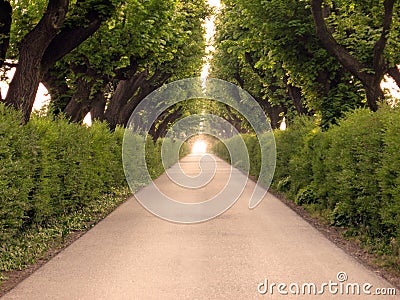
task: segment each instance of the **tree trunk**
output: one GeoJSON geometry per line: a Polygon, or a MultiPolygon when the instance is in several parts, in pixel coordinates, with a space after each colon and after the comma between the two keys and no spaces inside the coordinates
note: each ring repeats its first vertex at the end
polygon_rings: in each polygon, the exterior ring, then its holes
{"type": "Polygon", "coordinates": [[[119,82],[115,91],[109,102],[108,106],[104,115],[104,118],[108,123],[110,130],[114,130],[117,125],[126,126],[132,113],[139,103],[149,94],[160,87],[169,79],[170,75],[157,70],[155,72],[149,79],[146,79],[149,74],[147,70],[136,74],[128,79],[119,81],[119,82]]]}
{"type": "Polygon", "coordinates": [[[102,23],[112,12],[115,7],[113,1],[106,0],[98,1],[97,6],[92,6],[85,7],[84,0],[78,0],[75,5],[81,5],[79,12],[80,15],[69,16],[70,21],[69,26],[61,28],[64,23],[69,4],[69,0],[49,0],[48,6],[45,13],[40,21],[34,29],[24,37],[21,43],[20,50],[19,63],[12,82],[10,83],[9,92],[6,99],[6,103],[13,106],[17,109],[22,109],[25,123],[29,120],[38,85],[42,78],[55,63],[78,46],[95,32],[98,30],[102,23]]]}
{"type": "Polygon", "coordinates": [[[308,114],[308,110],[304,108],[303,101],[301,93],[301,88],[295,86],[289,83],[289,76],[285,74],[283,80],[287,88],[287,94],[292,101],[295,108],[299,115],[303,115],[308,114]]]}
{"type": "Polygon", "coordinates": [[[107,100],[104,94],[106,94],[102,91],[98,91],[94,96],[94,99],[92,107],[90,112],[91,114],[92,120],[96,120],[103,121],[105,118],[104,113],[105,115],[105,110],[107,102],[107,100]]]}
{"type": "Polygon", "coordinates": [[[120,81],[117,86],[116,90],[110,100],[106,111],[105,112],[104,117],[108,124],[111,130],[114,130],[118,124],[119,120],[119,116],[121,112],[124,108],[128,102],[138,90],[146,78],[148,72],[142,72],[137,74],[129,79],[120,81]]]}
{"type": "Polygon", "coordinates": [[[364,89],[366,90],[366,95],[368,107],[373,111],[377,111],[378,109],[378,103],[379,101],[384,99],[384,93],[381,87],[381,82],[383,78],[383,76],[379,78],[377,78],[374,76],[368,84],[368,88],[364,89]]]}
{"type": "MultiPolygon", "coordinates": [[[[229,123],[240,133],[246,133],[246,129],[244,128],[243,127],[243,122],[241,118],[239,117],[238,116],[236,110],[234,113],[232,110],[230,105],[226,104],[224,106],[227,113],[227,115],[225,118],[225,120],[229,123]]],[[[237,99],[239,99],[240,95],[238,95],[234,97],[237,99]]],[[[234,89],[234,92],[239,91],[236,89],[234,89]]]]}
{"type": "Polygon", "coordinates": [[[91,105],[94,100],[90,97],[91,95],[92,89],[95,83],[95,79],[89,82],[84,78],[80,77],[77,81],[77,88],[71,100],[66,107],[64,112],[69,119],[73,122],[82,122],[86,115],[91,109],[91,105]]]}
{"type": "Polygon", "coordinates": [[[68,18],[72,20],[75,18],[69,25],[64,27],[51,41],[44,54],[41,63],[42,71],[45,72],[66,55],[76,48],[96,32],[104,21],[111,15],[115,8],[114,1],[106,0],[100,0],[96,1],[98,5],[95,7],[85,5],[86,0],[78,0],[75,5],[79,7],[76,14],[68,18]]]}
{"type": "Polygon", "coordinates": [[[5,102],[17,109],[22,109],[25,123],[29,121],[30,116],[37,91],[39,83],[42,77],[41,68],[41,60],[46,49],[58,32],[64,21],[68,8],[69,0],[50,0],[44,15],[34,29],[25,36],[21,43],[19,54],[19,62],[14,76],[10,84],[8,93],[5,102]]]}
{"type": "Polygon", "coordinates": [[[161,138],[165,137],[167,133],[170,124],[182,117],[183,113],[183,110],[181,106],[174,111],[172,113],[161,116],[158,120],[154,122],[150,130],[149,134],[151,135],[154,142],[161,138]],[[158,127],[156,127],[156,124],[158,124],[158,127]]]}
{"type": "Polygon", "coordinates": [[[288,90],[288,94],[289,96],[292,100],[297,112],[298,112],[299,115],[303,115],[307,114],[307,110],[304,107],[302,102],[301,89],[290,84],[287,85],[288,90]]]}
{"type": "Polygon", "coordinates": [[[130,118],[135,109],[144,98],[152,92],[157,89],[157,87],[153,88],[147,84],[142,84],[137,94],[129,100],[129,101],[122,109],[121,108],[117,117],[117,125],[120,125],[124,127],[128,124],[130,118]]]}
{"type": "Polygon", "coordinates": [[[354,76],[358,78],[364,86],[366,93],[368,106],[372,111],[376,111],[379,108],[377,103],[384,100],[384,95],[382,89],[380,88],[380,84],[387,69],[384,59],[384,50],[386,46],[389,32],[392,24],[393,8],[396,0],[384,0],[384,17],[382,25],[382,32],[380,37],[376,42],[373,49],[372,74],[371,74],[370,70],[349,53],[345,47],[337,43],[328,28],[324,18],[323,7],[322,9],[323,0],[311,0],[311,8],[317,35],[321,42],[328,51],[337,58],[340,63],[354,76]]]}
{"type": "Polygon", "coordinates": [[[260,105],[267,114],[270,120],[270,124],[272,129],[276,129],[279,128],[282,118],[281,113],[286,114],[288,109],[283,106],[276,106],[278,105],[273,106],[268,102],[270,101],[255,98],[260,105]]]}
{"type": "Polygon", "coordinates": [[[157,70],[152,77],[148,79],[143,82],[138,93],[133,97],[128,102],[123,108],[120,112],[118,119],[118,124],[125,127],[128,123],[131,116],[133,112],[142,100],[148,96],[151,93],[159,88],[165,84],[170,77],[170,74],[164,73],[158,70],[157,70]]]}
{"type": "Polygon", "coordinates": [[[69,53],[77,47],[89,37],[98,30],[102,22],[102,19],[95,19],[87,25],[81,28],[81,25],[77,25],[77,27],[63,29],[52,41],[47,48],[43,56],[41,63],[43,72],[45,72],[55,64],[59,60],[69,53]]]}
{"type": "MultiPolygon", "coordinates": [[[[280,105],[272,105],[268,99],[264,100],[253,96],[259,104],[268,115],[272,129],[279,128],[280,122],[282,118],[280,115],[282,113],[286,114],[288,110],[284,103],[285,101],[284,97],[280,97],[280,105]]],[[[255,62],[252,56],[252,53],[246,52],[245,55],[246,62],[247,62],[255,74],[257,74],[260,79],[265,82],[268,82],[268,89],[274,94],[278,89],[283,88],[279,84],[275,84],[278,80],[274,75],[273,80],[268,80],[266,74],[264,74],[262,70],[255,68],[255,62]]],[[[301,90],[296,88],[287,84],[288,79],[286,76],[283,78],[283,82],[288,88],[288,95],[292,100],[297,110],[302,110],[301,97],[301,90]]]]}
{"type": "Polygon", "coordinates": [[[57,78],[56,73],[50,70],[42,77],[42,82],[50,94],[51,96],[51,100],[49,108],[49,111],[55,115],[57,115],[65,110],[66,107],[72,98],[70,88],[65,80],[61,80],[57,78]]]}

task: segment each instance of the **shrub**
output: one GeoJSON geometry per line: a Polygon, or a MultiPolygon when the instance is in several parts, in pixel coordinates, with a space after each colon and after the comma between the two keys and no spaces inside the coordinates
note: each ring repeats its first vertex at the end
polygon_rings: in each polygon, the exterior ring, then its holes
{"type": "Polygon", "coordinates": [[[76,124],[70,124],[64,119],[34,118],[25,126],[21,126],[18,113],[1,105],[0,110],[1,117],[0,134],[2,141],[0,148],[0,155],[2,171],[0,177],[0,187],[2,191],[0,213],[0,241],[4,242],[15,236],[34,225],[46,226],[62,215],[72,213],[86,206],[92,201],[109,192],[113,188],[119,188],[125,186],[125,182],[121,159],[121,132],[111,133],[105,124],[95,123],[89,128],[76,124]]]}
{"type": "Polygon", "coordinates": [[[308,187],[309,188],[304,188],[300,189],[295,199],[295,202],[297,205],[314,204],[317,202],[317,199],[315,195],[314,190],[308,187]]]}
{"type": "Polygon", "coordinates": [[[0,148],[1,171],[0,176],[1,199],[0,214],[0,242],[5,242],[34,225],[45,226],[61,215],[71,213],[80,209],[114,188],[120,188],[126,185],[122,168],[121,155],[122,133],[120,129],[111,134],[105,124],[95,123],[89,128],[76,124],[70,124],[64,119],[60,118],[56,119],[34,117],[26,126],[20,126],[20,114],[0,104],[0,136],[2,141],[0,148]]]}
{"type": "Polygon", "coordinates": [[[247,134],[237,135],[231,138],[224,141],[219,141],[214,144],[213,148],[213,152],[226,161],[230,162],[233,166],[245,172],[249,172],[249,174],[254,176],[258,176],[259,171],[260,159],[260,150],[258,140],[255,135],[247,134]],[[243,151],[243,141],[247,150],[243,151]]]}
{"type": "Polygon", "coordinates": [[[34,173],[32,164],[38,154],[38,150],[34,143],[35,138],[33,138],[29,129],[21,126],[21,115],[12,110],[6,109],[4,105],[0,104],[0,115],[1,119],[0,126],[0,137],[1,141],[0,146],[0,188],[1,192],[0,199],[0,244],[2,244],[7,240],[12,238],[22,227],[30,209],[30,204],[31,192],[35,186],[33,177],[34,173]]]}
{"type": "Polygon", "coordinates": [[[305,136],[311,132],[315,127],[312,119],[305,117],[300,117],[293,120],[290,127],[285,131],[275,131],[276,151],[276,168],[272,185],[274,188],[278,189],[278,184],[280,189],[284,186],[285,188],[292,198],[294,198],[300,188],[299,181],[300,179],[308,183],[310,181],[309,176],[310,162],[304,159],[303,152],[305,141],[305,136]],[[284,185],[281,184],[283,179],[284,185]]]}
{"type": "Polygon", "coordinates": [[[382,156],[382,161],[380,169],[377,170],[377,174],[382,200],[380,206],[379,212],[381,219],[383,230],[388,237],[392,237],[389,244],[395,245],[396,250],[400,244],[400,110],[387,110],[378,113],[383,113],[384,116],[383,120],[385,124],[384,126],[386,129],[383,133],[384,152],[381,148],[382,156]]]}
{"type": "MultiPolygon", "coordinates": [[[[124,128],[117,128],[112,134],[105,123],[94,122],[90,128],[77,124],[72,124],[63,118],[33,117],[27,125],[22,126],[21,117],[19,113],[0,104],[0,220],[0,272],[14,268],[20,268],[30,263],[50,246],[56,235],[64,235],[74,228],[82,228],[86,222],[92,222],[97,217],[88,215],[97,213],[104,214],[117,205],[122,200],[114,200],[112,195],[117,195],[120,199],[127,186],[122,163],[122,144],[124,136],[124,128]]],[[[161,164],[161,140],[154,144],[152,140],[147,140],[147,155],[149,171],[154,178],[158,176],[165,170],[161,164]]],[[[178,149],[180,144],[169,140],[165,140],[166,146],[173,148],[176,153],[186,154],[188,149],[185,145],[178,149]]],[[[136,151],[144,143],[144,139],[137,136],[131,136],[133,148],[127,151],[136,151]]],[[[134,177],[134,186],[141,186],[146,183],[144,178],[134,177]]],[[[166,168],[176,161],[176,157],[167,157],[166,168]]],[[[140,161],[130,161],[132,169],[140,168],[140,161]]]]}
{"type": "MultiPolygon", "coordinates": [[[[400,109],[383,107],[378,112],[374,113],[366,109],[358,109],[348,114],[335,126],[326,131],[321,131],[311,118],[299,117],[293,120],[286,131],[274,131],[277,150],[276,169],[272,187],[283,193],[298,204],[319,212],[320,216],[328,219],[332,225],[345,228],[348,234],[358,236],[370,249],[399,256],[400,234],[400,109]]],[[[251,162],[257,168],[251,168],[252,172],[259,170],[260,149],[254,146],[257,141],[255,137],[244,135],[244,139],[248,148],[251,162]]],[[[218,144],[214,148],[215,152],[223,158],[227,157],[227,150],[218,144]]],[[[226,143],[234,143],[229,139],[226,143]]],[[[267,181],[262,175],[260,179],[267,181]]]]}
{"type": "MultiPolygon", "coordinates": [[[[378,213],[380,204],[380,193],[377,172],[381,167],[383,143],[382,137],[383,125],[378,114],[375,114],[367,110],[357,110],[351,114],[337,126],[329,131],[331,141],[331,145],[327,153],[326,166],[329,170],[328,177],[334,184],[328,195],[328,202],[332,207],[340,203],[340,207],[352,207],[347,212],[347,226],[354,227],[358,227],[362,230],[366,230],[372,235],[380,235],[379,228],[380,218],[378,213]]],[[[335,211],[340,211],[340,209],[335,209],[335,211]]]]}

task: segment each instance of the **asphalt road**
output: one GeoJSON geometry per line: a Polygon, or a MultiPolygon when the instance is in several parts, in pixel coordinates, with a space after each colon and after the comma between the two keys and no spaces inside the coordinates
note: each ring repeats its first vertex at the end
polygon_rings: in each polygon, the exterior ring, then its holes
{"type": "MultiPolygon", "coordinates": [[[[191,225],[182,225],[160,219],[145,210],[133,197],[86,234],[55,257],[2,298],[5,299],[399,299],[400,291],[394,296],[367,295],[363,291],[373,294],[380,288],[393,288],[390,284],[366,268],[333,244],[290,209],[269,193],[255,210],[248,210],[248,200],[254,186],[254,182],[248,181],[245,189],[237,203],[222,215],[207,222],[191,225]],[[346,289],[350,294],[360,286],[360,296],[348,295],[346,289]],[[314,296],[315,291],[325,293],[314,296]]],[[[211,182],[205,187],[194,189],[186,189],[172,183],[165,174],[155,181],[160,190],[179,201],[192,203],[204,201],[217,194],[223,187],[229,174],[229,165],[217,159],[217,171],[211,182]]],[[[188,174],[195,175],[198,171],[198,163],[195,155],[184,159],[182,165],[188,174]]],[[[138,192],[141,198],[154,198],[154,188],[148,187],[138,192]]],[[[231,174],[237,182],[248,180],[242,173],[236,171],[231,174]]]]}

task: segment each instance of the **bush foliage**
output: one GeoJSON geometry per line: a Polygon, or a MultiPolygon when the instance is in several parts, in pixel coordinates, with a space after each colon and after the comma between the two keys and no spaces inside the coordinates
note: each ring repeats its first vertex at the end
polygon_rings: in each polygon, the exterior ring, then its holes
{"type": "MultiPolygon", "coordinates": [[[[382,108],[375,113],[365,109],[360,109],[348,114],[339,124],[326,131],[321,131],[312,118],[300,117],[293,120],[286,131],[275,131],[277,152],[276,170],[272,185],[274,189],[285,194],[287,198],[292,199],[298,204],[327,217],[331,225],[345,228],[348,235],[356,236],[373,251],[397,256],[398,265],[400,265],[399,250],[400,246],[400,109],[382,108]]],[[[248,146],[251,161],[260,156],[255,147],[248,146]]],[[[247,145],[258,143],[256,137],[245,139],[247,145]]],[[[225,149],[222,153],[222,159],[229,155],[225,149]]],[[[214,150],[218,154],[223,147],[217,146],[214,150]]]]}
{"type": "Polygon", "coordinates": [[[230,163],[235,167],[249,173],[250,176],[258,176],[259,172],[260,172],[261,154],[259,141],[257,139],[254,134],[242,134],[241,136],[237,135],[227,140],[214,143],[212,150],[214,153],[224,160],[230,163]],[[250,154],[248,158],[246,153],[242,152],[242,146],[243,141],[250,154]],[[228,148],[231,149],[232,153],[229,152],[228,148]],[[234,161],[231,160],[235,157],[234,161]]]}
{"type": "Polygon", "coordinates": [[[45,226],[61,215],[70,214],[86,206],[92,201],[107,193],[112,189],[125,186],[125,180],[122,168],[121,156],[122,130],[111,133],[104,124],[96,123],[90,128],[75,124],[69,124],[65,119],[35,118],[25,126],[20,125],[20,120],[17,113],[0,105],[0,135],[2,142],[0,146],[0,159],[1,163],[0,182],[1,195],[0,218],[0,243],[4,243],[13,238],[33,225],[45,226]]]}
{"type": "MultiPolygon", "coordinates": [[[[72,230],[81,229],[87,221],[93,223],[96,216],[87,216],[93,212],[100,216],[119,204],[121,200],[113,200],[113,196],[123,198],[121,191],[126,190],[127,186],[122,164],[122,145],[124,133],[123,128],[117,128],[114,132],[110,132],[106,124],[94,122],[90,128],[77,124],[72,124],[62,118],[53,119],[49,118],[35,117],[26,125],[21,125],[21,117],[16,111],[8,109],[0,103],[0,191],[0,272],[22,267],[32,262],[41,248],[47,249],[55,235],[64,235],[72,230]],[[49,242],[44,243],[44,235],[49,242]],[[33,253],[28,253],[33,246],[33,253]],[[42,244],[37,240],[42,240],[42,244]]],[[[154,144],[152,140],[148,139],[146,149],[147,166],[152,177],[158,177],[164,170],[160,162],[161,139],[154,144]]],[[[136,178],[138,187],[147,184],[136,178]]],[[[171,141],[166,141],[171,148],[178,144],[171,141]]],[[[171,159],[167,162],[168,166],[173,163],[171,159]]],[[[181,147],[182,155],[186,147],[181,147]]]]}

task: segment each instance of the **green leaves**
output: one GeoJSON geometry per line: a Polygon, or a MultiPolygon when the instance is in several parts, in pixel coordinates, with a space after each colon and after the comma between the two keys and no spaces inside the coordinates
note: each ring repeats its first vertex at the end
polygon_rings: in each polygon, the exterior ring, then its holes
{"type": "Polygon", "coordinates": [[[277,145],[277,165],[273,186],[286,194],[286,196],[313,212],[323,216],[334,225],[345,228],[349,234],[356,235],[372,250],[397,255],[395,247],[400,240],[400,228],[399,223],[400,208],[398,204],[400,200],[398,175],[399,125],[399,110],[385,107],[375,114],[366,109],[360,109],[346,115],[344,119],[340,121],[338,126],[334,126],[325,132],[318,129],[311,123],[302,119],[298,119],[284,132],[276,132],[275,137],[277,145]]]}
{"type": "MultiPolygon", "coordinates": [[[[233,82],[242,83],[254,96],[268,100],[273,106],[283,102],[289,116],[294,112],[292,100],[288,90],[287,83],[301,90],[301,103],[311,112],[316,114],[324,128],[336,123],[346,111],[366,105],[365,99],[367,86],[355,76],[350,80],[350,74],[338,59],[330,54],[317,36],[309,1],[257,0],[226,1],[220,18],[217,39],[217,51],[213,65],[214,75],[233,82]],[[251,56],[251,63],[245,56],[251,56]]],[[[343,45],[365,68],[361,70],[366,76],[374,75],[373,60],[374,47],[381,35],[384,13],[383,0],[350,2],[340,1],[326,1],[324,9],[330,31],[339,44],[343,45]]],[[[389,39],[384,58],[391,66],[400,63],[398,50],[399,46],[399,3],[396,3],[394,11],[392,27],[388,35],[389,39]]]]}
{"type": "Polygon", "coordinates": [[[124,176],[121,163],[121,150],[117,133],[111,134],[105,125],[95,124],[92,128],[88,129],[80,125],[68,124],[66,120],[61,119],[54,121],[47,119],[35,118],[26,126],[20,127],[16,112],[12,113],[2,105],[0,109],[1,118],[0,135],[3,142],[0,151],[1,168],[0,185],[3,191],[1,198],[0,214],[1,242],[5,242],[33,224],[45,225],[49,220],[84,207],[93,200],[108,192],[111,188],[124,186],[124,176]]]}
{"type": "Polygon", "coordinates": [[[13,21],[11,28],[10,41],[10,47],[7,58],[13,59],[17,59],[19,54],[18,51],[19,45],[25,35],[30,32],[39,21],[47,7],[47,0],[37,0],[33,1],[25,0],[11,0],[10,3],[13,9],[13,13],[12,17],[13,21]]]}
{"type": "MultiPolygon", "coordinates": [[[[400,162],[400,110],[386,107],[375,113],[363,108],[346,115],[338,125],[323,133],[315,124],[315,120],[303,117],[292,120],[287,131],[275,131],[275,139],[277,148],[276,169],[272,186],[287,197],[333,225],[344,228],[347,234],[358,237],[369,250],[390,255],[398,263],[400,236],[400,183],[399,178],[400,162]]],[[[260,159],[257,137],[250,135],[242,135],[246,143],[251,162],[250,173],[258,177],[257,164],[260,159]]],[[[213,148],[214,152],[229,162],[230,156],[222,142],[217,142],[213,148]]],[[[229,145],[235,145],[239,136],[225,141],[229,145]]],[[[231,163],[241,167],[241,160],[231,163]]]]}
{"type": "MultiPolygon", "coordinates": [[[[0,187],[2,191],[0,198],[0,272],[23,268],[42,256],[50,247],[54,247],[54,242],[60,242],[70,232],[88,229],[93,223],[98,221],[125,199],[127,187],[122,164],[122,141],[124,133],[123,128],[117,128],[112,134],[104,123],[95,123],[89,128],[76,124],[69,124],[64,118],[55,119],[35,117],[25,126],[20,125],[22,117],[17,112],[0,104],[0,187]]],[[[158,177],[164,170],[161,161],[161,139],[155,144],[149,138],[147,152],[148,169],[153,177],[158,177]]],[[[135,179],[134,185],[141,187],[148,182],[135,179]]],[[[170,147],[178,147],[179,143],[168,140],[170,147]]],[[[175,156],[167,161],[167,167],[174,163],[175,156]]]]}

